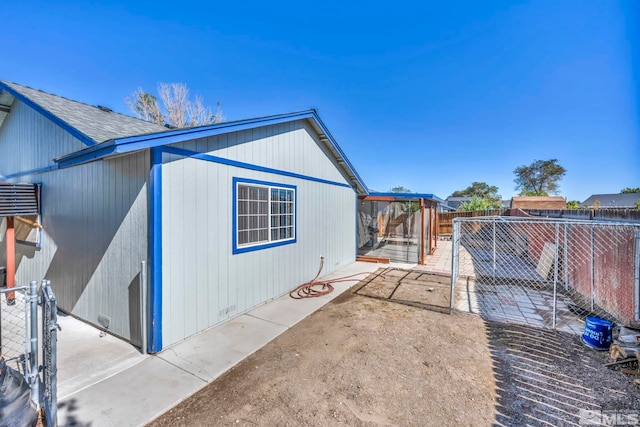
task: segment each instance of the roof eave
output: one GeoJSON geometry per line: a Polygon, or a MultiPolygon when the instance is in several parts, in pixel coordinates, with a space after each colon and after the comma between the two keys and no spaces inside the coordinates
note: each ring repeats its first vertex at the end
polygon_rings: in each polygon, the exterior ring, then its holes
{"type": "Polygon", "coordinates": [[[208,126],[173,130],[164,132],[126,137],[107,141],[54,159],[60,168],[68,167],[101,159],[112,155],[129,153],[137,151],[199,138],[207,137],[256,128],[261,126],[278,124],[295,120],[311,119],[321,132],[321,142],[330,150],[336,161],[351,182],[358,194],[368,194],[368,189],[355,169],[319,117],[314,109],[296,112],[229,122],[225,122],[208,126]]]}

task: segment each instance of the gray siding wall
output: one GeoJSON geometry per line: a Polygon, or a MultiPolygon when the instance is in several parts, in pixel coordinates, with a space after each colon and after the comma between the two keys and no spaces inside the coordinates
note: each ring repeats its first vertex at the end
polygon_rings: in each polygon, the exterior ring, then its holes
{"type": "MultiPolygon", "coordinates": [[[[19,285],[45,278],[50,280],[61,309],[94,324],[98,324],[98,316],[103,315],[111,318],[109,331],[135,343],[140,343],[139,284],[140,262],[148,259],[148,205],[149,153],[146,151],[103,161],[99,161],[70,168],[15,178],[15,182],[41,183],[42,221],[44,229],[41,249],[21,244],[16,245],[16,280],[19,285]]],[[[0,175],[47,166],[52,158],[84,147],[81,143],[40,115],[22,104],[15,103],[0,132],[0,175]],[[14,153],[21,159],[16,165],[6,153],[14,153]]],[[[0,266],[5,262],[5,222],[0,224],[0,266]]]]}
{"type": "Polygon", "coordinates": [[[0,176],[5,176],[15,173],[53,165],[53,158],[79,150],[86,147],[85,145],[45,117],[20,101],[16,99],[0,130],[0,176]]]}
{"type": "MultiPolygon", "coordinates": [[[[321,255],[325,256],[325,274],[355,260],[355,191],[349,188],[227,166],[210,162],[165,154],[165,162],[162,167],[163,279],[163,347],[167,346],[288,292],[296,286],[313,278],[318,269],[321,255]],[[232,255],[232,177],[254,179],[297,186],[297,243],[232,255]]],[[[312,130],[303,121],[281,126],[275,126],[177,145],[183,148],[230,158],[240,161],[340,182],[347,182],[318,144],[312,130]],[[239,146],[236,141],[246,142],[239,146]]]]}

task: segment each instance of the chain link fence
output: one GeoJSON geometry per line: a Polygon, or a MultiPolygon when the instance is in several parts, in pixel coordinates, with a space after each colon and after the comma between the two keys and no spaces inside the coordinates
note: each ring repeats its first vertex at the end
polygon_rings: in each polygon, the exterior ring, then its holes
{"type": "Polygon", "coordinates": [[[457,309],[477,313],[487,320],[510,322],[580,333],[584,331],[584,317],[595,316],[626,325],[637,325],[640,275],[640,226],[633,224],[520,218],[514,217],[486,217],[482,218],[461,218],[454,220],[450,310],[457,309]]]}
{"type": "Polygon", "coordinates": [[[56,377],[57,329],[58,331],[56,300],[48,280],[43,280],[40,284],[34,281],[28,286],[0,289],[0,352],[7,364],[22,374],[31,391],[31,400],[36,407],[43,410],[46,426],[56,427],[57,402],[56,391],[57,384],[56,377]],[[42,311],[42,325],[38,324],[38,307],[40,303],[42,311]],[[41,352],[43,359],[43,364],[38,366],[38,357],[41,352]],[[39,330],[40,325],[42,329],[42,336],[39,330]]]}
{"type": "Polygon", "coordinates": [[[26,329],[27,315],[25,301],[26,292],[28,288],[24,287],[19,288],[5,289],[0,289],[0,352],[8,365],[24,373],[25,342],[27,342],[26,329]]]}

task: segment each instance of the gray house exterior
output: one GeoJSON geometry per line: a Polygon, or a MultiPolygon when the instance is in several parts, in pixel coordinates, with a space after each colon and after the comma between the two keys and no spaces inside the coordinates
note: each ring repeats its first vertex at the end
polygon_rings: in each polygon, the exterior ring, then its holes
{"type": "MultiPolygon", "coordinates": [[[[285,293],[316,274],[321,256],[325,257],[325,274],[356,260],[356,196],[367,192],[365,185],[314,110],[175,130],[8,82],[0,81],[0,181],[40,184],[42,237],[38,245],[17,245],[16,276],[18,284],[45,278],[50,279],[62,310],[95,325],[107,328],[109,332],[141,347],[143,334],[148,337],[148,351],[155,352],[285,293]],[[140,284],[143,260],[149,269],[147,331],[141,331],[140,284]]],[[[0,240],[6,226],[0,223],[0,240]]]]}

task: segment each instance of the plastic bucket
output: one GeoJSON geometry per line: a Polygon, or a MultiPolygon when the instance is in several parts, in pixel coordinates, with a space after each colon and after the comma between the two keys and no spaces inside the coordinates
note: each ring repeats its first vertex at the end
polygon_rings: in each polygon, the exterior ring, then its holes
{"type": "Polygon", "coordinates": [[[585,329],[582,338],[583,343],[590,348],[598,350],[608,350],[612,342],[612,334],[613,324],[609,321],[594,317],[587,317],[585,323],[585,329]]]}

